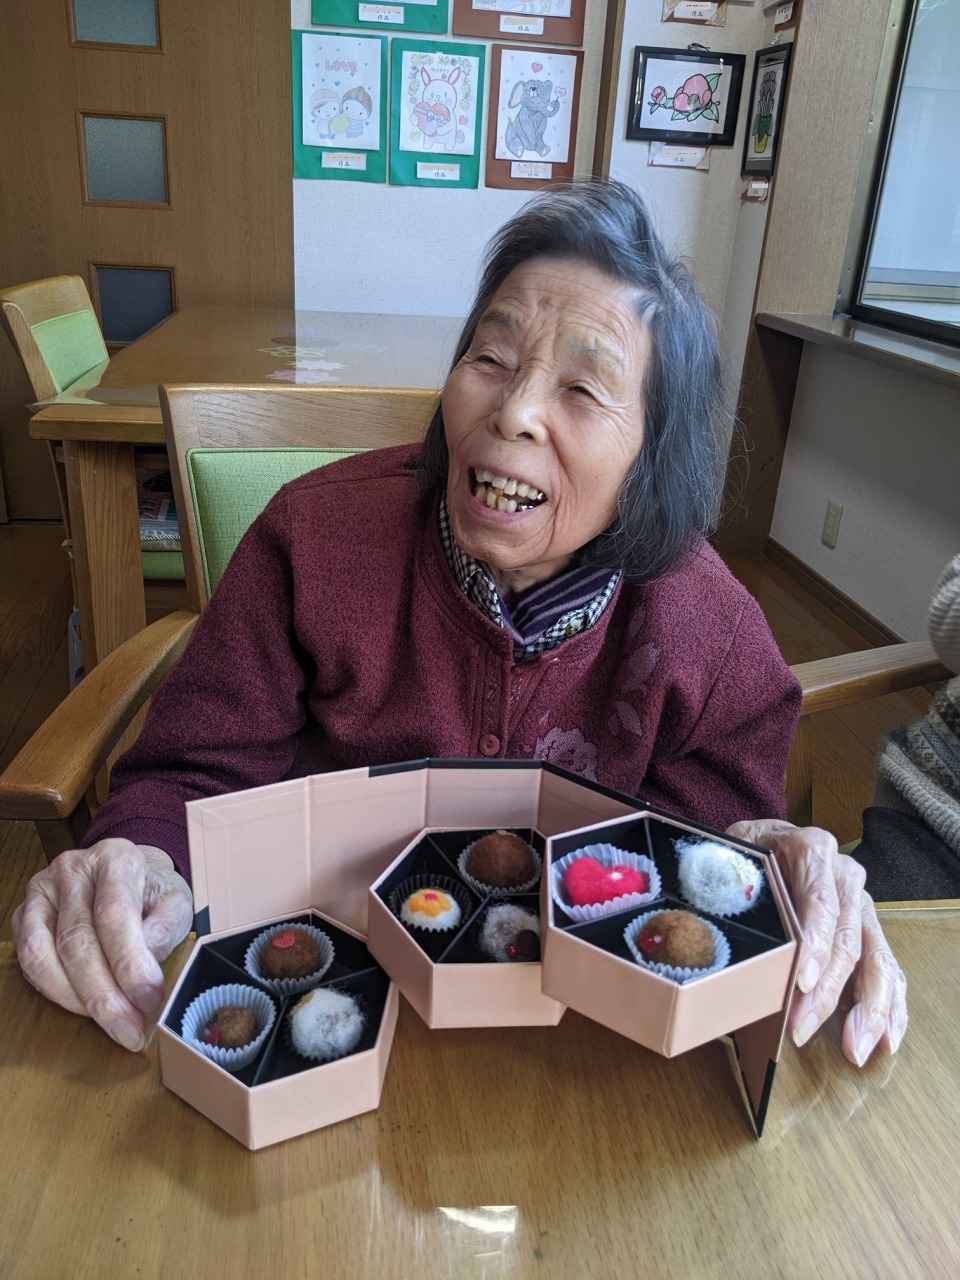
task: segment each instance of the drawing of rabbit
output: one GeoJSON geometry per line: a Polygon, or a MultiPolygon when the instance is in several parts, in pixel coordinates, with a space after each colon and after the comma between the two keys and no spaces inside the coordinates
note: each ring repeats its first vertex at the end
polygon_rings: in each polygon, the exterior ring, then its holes
{"type": "Polygon", "coordinates": [[[544,141],[544,133],[548,118],[556,114],[560,106],[560,100],[555,98],[550,102],[553,85],[551,80],[519,80],[514,86],[508,105],[508,109],[520,108],[515,117],[509,119],[505,131],[504,139],[506,147],[517,157],[521,157],[526,150],[536,151],[541,157],[548,155],[551,149],[544,141]]]}
{"type": "Polygon", "coordinates": [[[424,86],[421,102],[415,107],[412,122],[421,128],[423,144],[426,149],[432,149],[435,144],[442,144],[448,152],[464,140],[463,131],[457,128],[457,93],[454,87],[461,77],[461,67],[455,67],[444,76],[432,77],[426,67],[420,67],[420,73],[424,86]],[[432,109],[434,116],[432,133],[424,131],[418,119],[418,113],[423,116],[421,108],[425,106],[432,109]]]}

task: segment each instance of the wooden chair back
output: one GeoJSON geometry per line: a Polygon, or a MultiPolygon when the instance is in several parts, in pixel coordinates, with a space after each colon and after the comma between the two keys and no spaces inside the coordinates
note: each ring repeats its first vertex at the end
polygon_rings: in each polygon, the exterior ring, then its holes
{"type": "Polygon", "coordinates": [[[23,364],[37,400],[47,399],[59,393],[108,357],[95,312],[83,280],[79,276],[64,275],[34,281],[0,291],[0,320],[23,364]]]}
{"type": "MultiPolygon", "coordinates": [[[[204,532],[198,525],[190,452],[212,450],[288,451],[369,449],[422,440],[439,393],[408,389],[374,389],[286,385],[275,388],[211,385],[160,387],[160,398],[179,520],[188,594],[192,607],[200,611],[207,602],[210,586],[205,568],[204,532]]],[[[273,469],[264,478],[263,505],[272,494],[273,469]]],[[[315,463],[305,463],[292,475],[330,458],[321,458],[315,463]]]]}

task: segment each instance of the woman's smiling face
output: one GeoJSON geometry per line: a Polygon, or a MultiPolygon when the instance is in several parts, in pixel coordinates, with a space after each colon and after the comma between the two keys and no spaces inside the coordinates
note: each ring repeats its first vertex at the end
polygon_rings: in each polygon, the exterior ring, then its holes
{"type": "Polygon", "coordinates": [[[471,345],[447,379],[442,396],[444,430],[449,456],[447,500],[454,538],[464,551],[489,565],[502,592],[512,596],[563,571],[578,550],[609,526],[615,516],[619,490],[641,448],[644,433],[643,382],[649,355],[649,333],[636,315],[637,294],[592,266],[563,259],[536,258],[510,272],[478,323],[471,345]]]}

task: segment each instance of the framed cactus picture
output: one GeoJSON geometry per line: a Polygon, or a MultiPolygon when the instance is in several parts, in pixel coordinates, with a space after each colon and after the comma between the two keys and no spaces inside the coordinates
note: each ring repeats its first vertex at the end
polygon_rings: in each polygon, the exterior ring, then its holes
{"type": "Polygon", "coordinates": [[[627,130],[627,139],[732,147],[735,135],[745,62],[744,54],[645,47],[636,47],[627,130]]]}
{"type": "Polygon", "coordinates": [[[792,44],[786,43],[758,51],[755,59],[741,170],[741,176],[772,175],[783,113],[792,44]]]}

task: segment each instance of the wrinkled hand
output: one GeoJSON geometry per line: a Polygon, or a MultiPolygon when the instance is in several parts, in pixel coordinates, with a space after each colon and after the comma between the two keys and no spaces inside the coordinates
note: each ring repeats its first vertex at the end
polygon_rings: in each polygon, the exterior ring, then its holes
{"type": "Polygon", "coordinates": [[[165,851],[149,846],[138,846],[125,839],[106,839],[85,850],[64,852],[30,881],[23,904],[16,909],[12,922],[13,941],[24,976],[41,993],[68,1010],[94,1019],[118,1044],[136,1052],[146,1043],[146,1019],[160,1012],[165,994],[160,964],[189,930],[192,920],[192,893],[165,851]]]}
{"type": "Polygon", "coordinates": [[[788,1026],[796,1045],[805,1044],[836,1008],[848,979],[852,978],[853,1005],[845,1019],[842,1036],[843,1053],[850,1061],[862,1067],[878,1043],[893,1053],[898,1047],[907,1026],[906,981],[882,933],[872,899],[864,890],[865,870],[851,857],[839,854],[836,839],[819,828],[798,828],[780,820],[735,823],[727,833],[773,851],[794,903],[804,937],[798,979],[799,992],[791,1010],[788,1026]]]}

